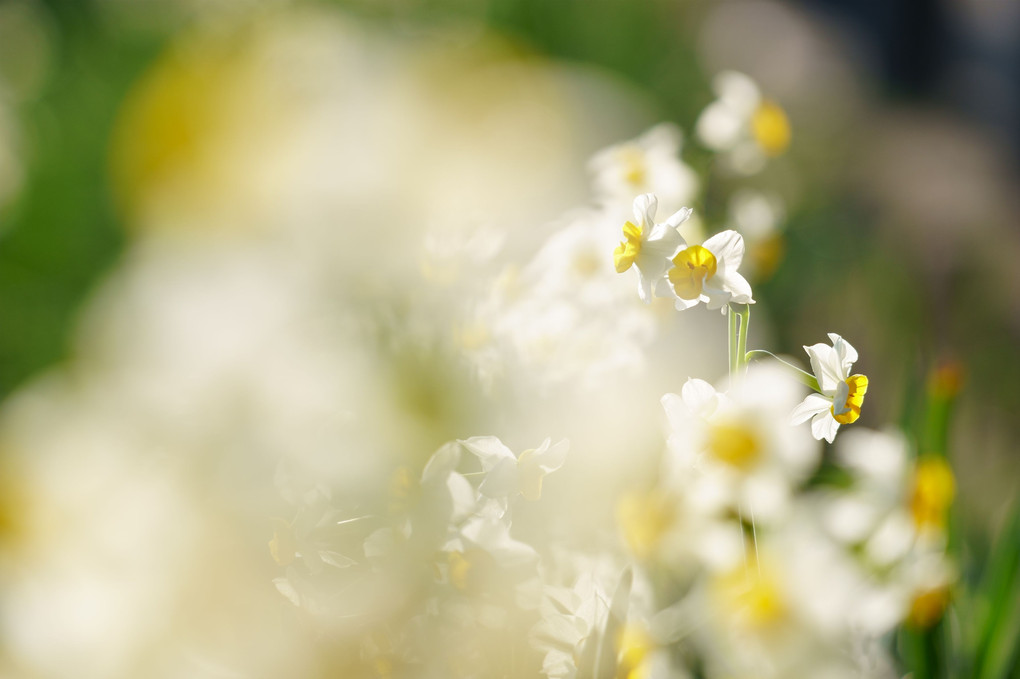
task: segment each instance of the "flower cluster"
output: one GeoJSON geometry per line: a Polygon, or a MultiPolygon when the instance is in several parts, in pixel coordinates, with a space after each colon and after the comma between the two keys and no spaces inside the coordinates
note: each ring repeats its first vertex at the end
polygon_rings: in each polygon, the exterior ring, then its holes
{"type": "MultiPolygon", "coordinates": [[[[330,516],[333,525],[347,526],[345,549],[327,532],[310,541],[318,529],[271,543],[273,556],[288,572],[276,584],[296,605],[321,617],[335,614],[328,602],[350,587],[354,572],[376,592],[389,592],[388,616],[345,610],[361,631],[348,634],[362,661],[382,675],[412,671],[423,676],[484,676],[500,671],[557,679],[596,676],[641,677],[705,677],[895,676],[894,664],[880,639],[899,625],[931,626],[942,616],[955,574],[945,554],[946,514],[953,495],[953,474],[941,459],[912,460],[904,438],[862,428],[844,435],[828,456],[822,445],[861,417],[869,379],[852,371],[859,353],[841,335],[805,348],[810,372],[747,344],[753,294],[740,269],[744,255],[744,237],[731,228],[689,244],[694,211],[681,205],[657,222],[659,198],[643,189],[683,175],[676,138],[658,128],[635,141],[602,151],[593,162],[599,208],[572,213],[524,267],[493,282],[492,292],[467,313],[483,327],[489,359],[534,361],[561,382],[614,370],[590,360],[604,345],[575,343],[584,332],[618,346],[624,313],[638,314],[656,298],[667,298],[679,311],[703,304],[728,316],[729,374],[717,383],[691,376],[660,399],[667,435],[643,431],[628,414],[623,441],[658,438],[661,453],[644,481],[628,480],[607,494],[615,535],[582,536],[587,529],[552,510],[569,485],[543,486],[554,471],[567,485],[597,447],[588,442],[566,459],[566,443],[545,442],[518,454],[493,435],[466,438],[444,445],[419,469],[395,468],[386,501],[330,516]],[[613,285],[636,268],[639,294],[613,285]],[[611,251],[610,222],[622,220],[623,241],[611,251]],[[633,218],[622,219],[619,200],[628,185],[633,218]],[[306,546],[289,549],[289,562],[280,559],[282,543],[306,546]],[[617,322],[596,326],[587,314],[617,322]],[[841,483],[827,483],[838,471],[841,483]]],[[[581,489],[578,496],[595,515],[605,506],[581,489]]],[[[662,315],[655,306],[647,329],[662,332],[662,315]]]]}
{"type": "MultiPolygon", "coordinates": [[[[129,100],[114,151],[115,183],[135,239],[88,310],[68,364],[17,391],[0,415],[0,676],[253,676],[391,678],[666,678],[893,677],[886,635],[901,625],[930,628],[946,611],[956,572],[945,554],[954,477],[945,459],[893,432],[868,430],[867,379],[854,371],[858,352],[839,335],[805,348],[810,372],[749,346],[753,287],[781,263],[783,215],[797,207],[765,174],[791,142],[790,120],[747,75],[724,73],[687,141],[678,127],[666,123],[590,157],[591,194],[583,199],[551,185],[607,141],[571,119],[595,84],[588,73],[513,61],[503,43],[486,48],[474,32],[422,53],[331,15],[280,10],[224,44],[216,31],[176,47],[129,100]],[[190,111],[187,149],[159,133],[190,111]]],[[[627,97],[608,82],[605,100],[627,97]]]]}

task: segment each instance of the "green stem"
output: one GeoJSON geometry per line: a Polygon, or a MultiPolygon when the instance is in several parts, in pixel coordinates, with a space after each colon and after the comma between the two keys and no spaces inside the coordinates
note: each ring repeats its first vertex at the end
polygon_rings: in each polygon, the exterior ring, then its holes
{"type": "Polygon", "coordinates": [[[757,354],[767,355],[792,371],[797,378],[799,380],[810,388],[821,393],[820,387],[814,375],[806,372],[766,350],[757,349],[746,352],[743,359],[747,361],[757,354]]]}
{"type": "Polygon", "coordinates": [[[738,367],[741,375],[746,372],[747,362],[747,340],[750,317],[750,304],[745,304],[740,312],[740,331],[737,350],[738,367]]]}
{"type": "Polygon", "coordinates": [[[729,335],[728,340],[729,362],[728,360],[729,375],[732,380],[738,369],[738,349],[737,326],[737,315],[731,305],[727,309],[729,335]]]}

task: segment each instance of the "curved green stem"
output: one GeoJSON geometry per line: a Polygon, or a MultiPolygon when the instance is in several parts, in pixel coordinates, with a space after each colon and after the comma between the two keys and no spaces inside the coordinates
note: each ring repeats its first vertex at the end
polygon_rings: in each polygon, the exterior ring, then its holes
{"type": "Polygon", "coordinates": [[[747,340],[750,317],[750,304],[745,304],[740,312],[740,324],[738,345],[737,349],[738,367],[740,375],[746,372],[747,362],[747,340]]]}
{"type": "Polygon", "coordinates": [[[796,377],[803,383],[817,392],[821,393],[820,387],[817,380],[814,375],[806,372],[766,350],[757,349],[749,351],[744,354],[744,360],[748,361],[757,354],[769,356],[787,368],[791,370],[796,377]]]}

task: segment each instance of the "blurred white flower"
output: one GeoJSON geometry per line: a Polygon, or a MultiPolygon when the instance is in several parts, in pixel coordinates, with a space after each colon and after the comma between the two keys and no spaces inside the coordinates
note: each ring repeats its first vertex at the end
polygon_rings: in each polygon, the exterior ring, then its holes
{"type": "Polygon", "coordinates": [[[778,104],[763,98],[757,84],[747,75],[732,70],[717,74],[713,81],[713,88],[718,98],[703,110],[696,123],[696,134],[704,145],[717,152],[725,152],[729,163],[735,170],[743,174],[752,174],[762,169],[768,157],[781,154],[789,145],[791,133],[789,121],[784,111],[778,104]]]}
{"type": "Polygon", "coordinates": [[[811,433],[817,439],[832,442],[841,424],[853,423],[859,418],[865,394],[868,387],[868,378],[860,374],[850,375],[850,369],[859,356],[854,347],[835,333],[828,333],[832,346],[820,343],[804,348],[809,356],[813,373],[819,385],[819,393],[810,394],[793,411],[792,420],[795,425],[811,419],[811,433]]]}
{"type": "Polygon", "coordinates": [[[848,553],[818,530],[807,508],[802,506],[773,531],[759,531],[754,547],[749,545],[745,560],[728,569],[710,574],[695,592],[705,622],[695,635],[706,656],[709,676],[767,677],[810,676],[839,677],[889,677],[887,659],[882,655],[864,658],[857,649],[866,643],[874,632],[859,625],[864,607],[871,605],[872,590],[867,577],[856,568],[848,553]]]}
{"type": "Polygon", "coordinates": [[[536,254],[521,268],[508,266],[489,288],[486,295],[472,307],[461,335],[461,346],[486,382],[492,383],[500,376],[542,388],[567,384],[591,387],[608,374],[636,371],[643,363],[646,347],[655,336],[658,324],[653,313],[635,300],[630,283],[615,273],[612,252],[606,247],[619,225],[606,213],[587,210],[571,213],[550,228],[552,232],[536,254]]]}
{"type": "Polygon", "coordinates": [[[720,309],[724,311],[729,303],[744,304],[753,304],[751,285],[737,270],[741,263],[744,253],[744,243],[741,235],[734,231],[728,230],[719,233],[706,240],[703,245],[684,245],[672,259],[673,266],[668,270],[666,278],[657,280],[655,291],[657,295],[674,298],[677,310],[690,309],[703,301],[710,310],[720,309]]]}
{"type": "Polygon", "coordinates": [[[653,193],[658,196],[667,211],[674,212],[693,200],[699,188],[699,180],[697,174],[679,158],[682,141],[682,132],[676,126],[669,124],[659,124],[636,139],[604,149],[593,157],[589,166],[593,174],[596,195],[600,202],[609,206],[629,206],[632,200],[640,194],[653,193]]]}
{"type": "Polygon", "coordinates": [[[654,194],[643,194],[634,199],[633,208],[636,223],[628,221],[623,226],[624,239],[614,252],[614,263],[617,273],[623,273],[635,265],[639,273],[639,297],[646,303],[650,303],[653,287],[664,275],[678,249],[687,245],[676,229],[680,224],[687,220],[692,212],[690,208],[683,208],[673,214],[663,223],[657,224],[654,220],[658,202],[654,194]]]}
{"type": "Polygon", "coordinates": [[[783,200],[778,194],[745,188],[735,192],[729,201],[728,216],[730,223],[744,237],[746,252],[744,266],[747,277],[751,280],[761,280],[771,276],[783,258],[784,244],[782,229],[786,208],[783,200]]]}
{"type": "Polygon", "coordinates": [[[788,508],[792,488],[809,474],[819,461],[819,448],[810,437],[788,423],[788,413],[800,396],[800,387],[773,366],[752,366],[745,378],[726,393],[721,393],[702,379],[688,379],[680,395],[666,393],[662,402],[672,429],[669,444],[672,469],[668,477],[678,479],[693,496],[693,502],[701,511],[716,514],[732,508],[766,521],[777,520],[788,508]]]}

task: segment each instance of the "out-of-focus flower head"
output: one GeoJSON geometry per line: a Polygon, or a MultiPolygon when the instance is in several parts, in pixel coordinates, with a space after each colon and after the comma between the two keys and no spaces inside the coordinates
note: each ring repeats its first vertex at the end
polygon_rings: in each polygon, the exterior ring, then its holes
{"type": "Polygon", "coordinates": [[[752,174],[761,170],[769,157],[776,156],[784,152],[789,145],[791,135],[790,124],[785,112],[778,104],[763,97],[756,83],[747,75],[734,71],[724,71],[713,79],[713,88],[718,98],[702,112],[696,124],[696,134],[703,144],[714,151],[726,154],[727,162],[734,170],[743,174],[752,174]]]}
{"type": "Polygon", "coordinates": [[[748,279],[759,281],[766,279],[776,270],[782,260],[784,248],[784,240],[782,230],[785,213],[785,204],[778,194],[750,189],[741,189],[734,193],[729,202],[728,211],[729,223],[744,237],[746,253],[744,264],[748,279]]]}
{"type": "Polygon", "coordinates": [[[788,423],[788,414],[802,393],[798,385],[774,366],[752,366],[745,377],[723,394],[701,379],[688,379],[680,395],[667,394],[661,399],[673,432],[669,438],[671,478],[687,487],[700,511],[715,514],[731,509],[752,514],[765,521],[777,520],[787,510],[792,489],[810,473],[819,461],[819,449],[811,437],[788,423]]]}
{"type": "Polygon", "coordinates": [[[908,619],[920,626],[930,625],[944,610],[955,572],[945,555],[947,513],[955,488],[952,472],[944,459],[930,456],[911,460],[906,438],[898,433],[863,429],[849,432],[841,437],[835,448],[836,460],[850,475],[850,484],[845,488],[824,490],[819,506],[821,522],[827,533],[853,551],[857,567],[869,583],[863,591],[859,621],[862,626],[879,634],[908,619]]]}
{"type": "Polygon", "coordinates": [[[665,211],[672,213],[692,202],[699,188],[699,180],[697,174],[679,158],[682,142],[682,132],[673,124],[660,124],[633,140],[604,149],[596,154],[590,162],[590,169],[594,175],[594,185],[597,201],[609,208],[626,208],[638,195],[648,193],[656,194],[665,211]]]}
{"type": "Polygon", "coordinates": [[[634,298],[633,288],[615,272],[612,252],[606,247],[619,223],[603,212],[583,211],[571,214],[551,226],[552,233],[538,251],[522,268],[509,265],[467,315],[460,338],[462,347],[484,377],[490,382],[500,375],[511,375],[520,382],[544,387],[569,383],[592,385],[605,374],[642,366],[644,349],[655,336],[657,325],[654,315],[634,298]]]}
{"type": "Polygon", "coordinates": [[[855,676],[893,677],[888,652],[870,643],[889,628],[875,624],[876,612],[882,620],[889,597],[870,575],[859,568],[852,553],[825,533],[817,521],[817,507],[800,501],[783,522],[749,533],[744,558],[728,567],[706,573],[689,594],[691,614],[704,617],[692,636],[704,655],[710,676],[757,676],[780,677],[819,672],[824,676],[847,677],[855,676]]]}

